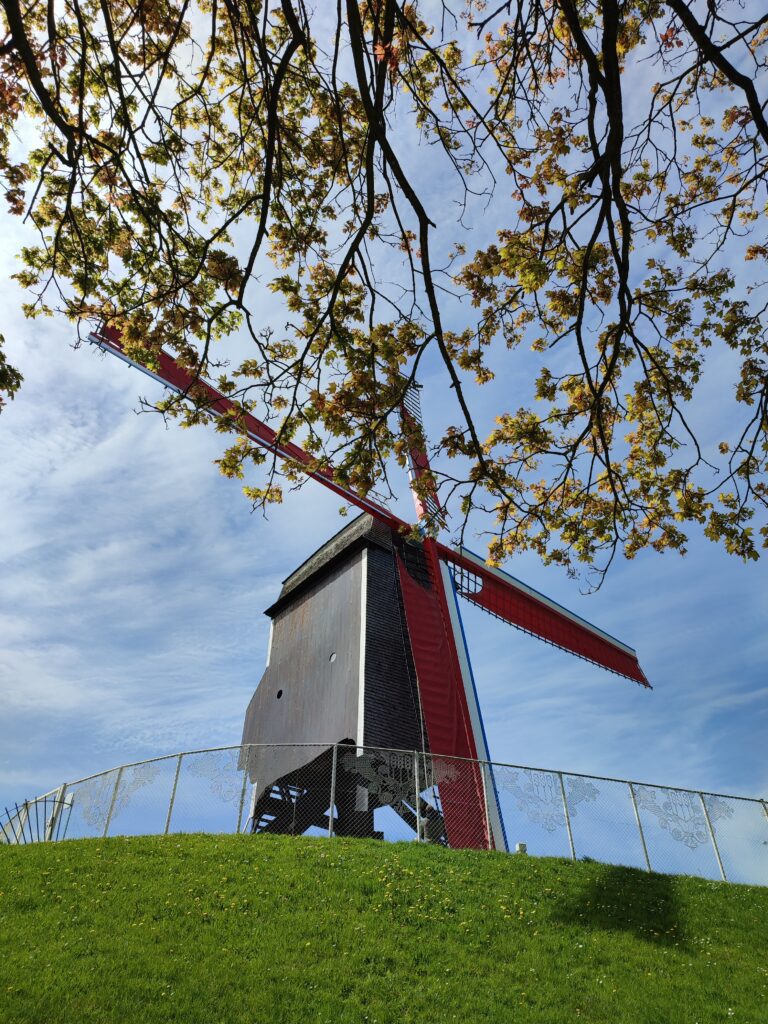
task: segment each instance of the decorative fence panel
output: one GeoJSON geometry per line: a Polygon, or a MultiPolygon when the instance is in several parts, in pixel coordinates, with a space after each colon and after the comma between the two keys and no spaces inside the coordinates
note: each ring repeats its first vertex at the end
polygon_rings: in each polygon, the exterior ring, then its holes
{"type": "MultiPolygon", "coordinates": [[[[504,765],[494,765],[493,769],[501,812],[509,849],[514,850],[518,844],[524,844],[528,852],[537,856],[550,856],[567,857],[572,855],[569,841],[564,802],[558,773],[504,765]]],[[[577,810],[578,794],[569,811],[569,815],[577,810]]]]}
{"type": "Polygon", "coordinates": [[[11,844],[106,836],[195,832],[228,833],[235,832],[343,836],[525,852],[537,856],[556,856],[768,886],[768,805],[765,801],[517,766],[437,756],[422,752],[323,744],[279,745],[274,744],[184,752],[111,769],[15,806],[0,817],[0,841],[11,844]]]}

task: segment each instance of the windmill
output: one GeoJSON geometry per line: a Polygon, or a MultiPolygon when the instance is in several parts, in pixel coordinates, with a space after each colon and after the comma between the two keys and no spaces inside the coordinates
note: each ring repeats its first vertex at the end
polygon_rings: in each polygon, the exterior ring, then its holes
{"type": "MultiPolygon", "coordinates": [[[[372,815],[383,798],[416,830],[450,846],[507,849],[494,781],[476,763],[490,760],[458,604],[459,597],[527,633],[644,686],[649,686],[633,649],[464,548],[453,548],[427,535],[413,542],[410,525],[376,502],[336,482],[330,469],[314,469],[312,457],[293,442],[282,442],[273,430],[250,413],[239,418],[247,438],[279,457],[306,467],[309,475],[359,509],[363,513],[286,578],[281,593],[267,613],[272,622],[267,667],[246,713],[242,743],[255,745],[246,767],[254,784],[250,819],[252,831],[300,832],[329,823],[328,780],[334,778],[336,819],[331,823],[337,834],[375,835],[372,815]],[[463,771],[442,774],[438,806],[423,799],[411,775],[401,791],[381,798],[365,784],[354,756],[359,747],[423,751],[430,759],[462,759],[463,771]],[[349,745],[352,756],[338,763],[337,744],[349,745]],[[299,745],[317,743],[318,738],[328,742],[323,752],[299,745]]],[[[89,340],[183,396],[193,387],[214,416],[233,411],[233,402],[207,382],[194,377],[163,351],[153,371],[125,355],[117,331],[105,326],[89,340]]],[[[409,461],[412,481],[430,470],[424,451],[414,450],[409,461]]],[[[440,514],[435,494],[416,500],[420,520],[440,514]]],[[[416,394],[409,391],[400,415],[411,425],[420,418],[416,394]]]]}

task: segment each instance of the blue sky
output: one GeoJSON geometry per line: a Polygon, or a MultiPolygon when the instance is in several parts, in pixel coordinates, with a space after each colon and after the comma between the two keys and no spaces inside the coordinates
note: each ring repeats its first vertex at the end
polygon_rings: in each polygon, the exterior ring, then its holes
{"type": "MultiPolygon", "coordinates": [[[[263,614],[287,574],[341,525],[336,498],[312,482],[265,518],[252,514],[236,483],[222,479],[213,463],[222,440],[209,429],[183,431],[152,414],[136,414],[140,396],[157,397],[157,384],[93,349],[71,350],[69,325],[50,320],[27,324],[16,311],[18,296],[8,287],[4,330],[11,358],[25,373],[24,389],[0,417],[0,693],[0,806],[121,762],[179,750],[238,742],[245,706],[263,670],[269,626],[263,614]]],[[[687,558],[644,554],[632,562],[617,562],[600,593],[583,596],[579,584],[525,556],[508,565],[511,572],[636,647],[655,691],[649,692],[525,636],[466,605],[462,607],[492,755],[496,760],[768,797],[768,652],[765,562],[745,566],[702,539],[694,539],[687,558]]],[[[439,395],[428,378],[424,396],[427,429],[439,395]]],[[[402,511],[411,514],[405,479],[401,480],[402,511]]]]}
{"type": "MultiPolygon", "coordinates": [[[[313,482],[264,517],[252,514],[238,483],[222,478],[213,464],[223,440],[210,429],[184,431],[152,414],[136,415],[140,397],[159,398],[160,385],[90,348],[72,351],[73,327],[62,320],[25,321],[19,311],[23,297],[9,280],[23,236],[18,224],[5,222],[0,260],[8,357],[26,376],[21,392],[0,419],[0,807],[122,762],[180,750],[239,742],[244,710],[263,670],[269,628],[263,610],[274,600],[282,579],[341,525],[338,499],[313,482]]],[[[632,562],[616,561],[601,591],[585,597],[579,583],[525,555],[505,566],[510,572],[636,648],[652,692],[553,649],[463,603],[462,611],[492,755],[497,760],[768,798],[768,591],[765,561],[743,565],[701,537],[692,536],[687,557],[642,553],[632,562]]],[[[714,349],[695,419],[709,445],[727,436],[733,366],[714,349]]],[[[521,350],[484,398],[485,413],[525,402],[533,361],[521,350]]],[[[444,378],[434,364],[424,362],[422,402],[428,435],[436,436],[452,418],[444,378]]],[[[422,149],[403,145],[403,157],[422,178],[430,209],[448,209],[457,184],[436,178],[422,149]]],[[[491,238],[499,221],[490,210],[476,210],[475,228],[491,238]]],[[[399,480],[399,514],[412,517],[405,475],[399,480]]]]}

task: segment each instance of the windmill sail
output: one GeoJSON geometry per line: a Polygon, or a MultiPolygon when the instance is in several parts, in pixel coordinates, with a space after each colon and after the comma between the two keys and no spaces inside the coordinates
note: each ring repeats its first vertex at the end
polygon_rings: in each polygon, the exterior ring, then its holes
{"type": "Polygon", "coordinates": [[[249,413],[243,413],[232,400],[221,393],[207,381],[193,374],[178,364],[171,355],[162,350],[157,358],[157,373],[128,356],[123,349],[118,331],[103,326],[98,332],[91,333],[88,340],[103,351],[111,354],[156,380],[179,395],[205,399],[205,410],[216,417],[229,413],[237,414],[244,434],[251,440],[284,461],[302,466],[309,477],[318,481],[346,500],[391,526],[408,528],[406,524],[384,507],[337,482],[330,468],[315,468],[316,460],[296,444],[280,440],[279,434],[261,420],[249,413]]]}
{"type": "MultiPolygon", "coordinates": [[[[448,749],[458,756],[489,762],[490,758],[482,714],[459,608],[454,578],[435,541],[429,536],[422,545],[424,563],[428,570],[429,585],[426,589],[409,586],[401,571],[403,601],[419,683],[423,715],[427,731],[436,749],[448,749]]],[[[466,846],[486,845],[506,851],[507,843],[493,771],[488,764],[469,770],[472,763],[468,761],[463,771],[444,781],[442,797],[447,833],[456,832],[466,846]]],[[[446,524],[430,465],[423,425],[417,385],[412,381],[404,395],[400,413],[404,436],[409,437],[409,475],[418,521],[424,532],[446,524]]]]}
{"type": "Polygon", "coordinates": [[[408,470],[418,521],[428,527],[445,525],[445,516],[431,476],[430,464],[423,438],[423,426],[419,394],[420,385],[412,381],[406,388],[400,408],[400,418],[404,433],[409,436],[421,436],[422,443],[411,442],[408,453],[408,470]],[[427,485],[424,493],[420,493],[419,483],[423,485],[425,481],[427,485]]]}
{"type": "Polygon", "coordinates": [[[649,688],[650,684],[639,664],[635,650],[503,571],[490,567],[478,556],[464,548],[458,550],[440,545],[440,555],[451,567],[459,595],[494,616],[553,645],[649,688]]]}

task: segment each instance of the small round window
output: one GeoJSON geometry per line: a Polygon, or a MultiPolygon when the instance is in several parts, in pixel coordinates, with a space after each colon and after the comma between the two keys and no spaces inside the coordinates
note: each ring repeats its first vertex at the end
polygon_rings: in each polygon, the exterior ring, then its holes
{"type": "Polygon", "coordinates": [[[277,692],[276,696],[278,700],[281,699],[281,698],[283,694],[283,690],[281,689],[280,688],[277,692]]]}
{"type": "Polygon", "coordinates": [[[336,658],[337,657],[336,652],[332,652],[329,657],[329,662],[332,662],[331,663],[335,662],[336,658]]]}

